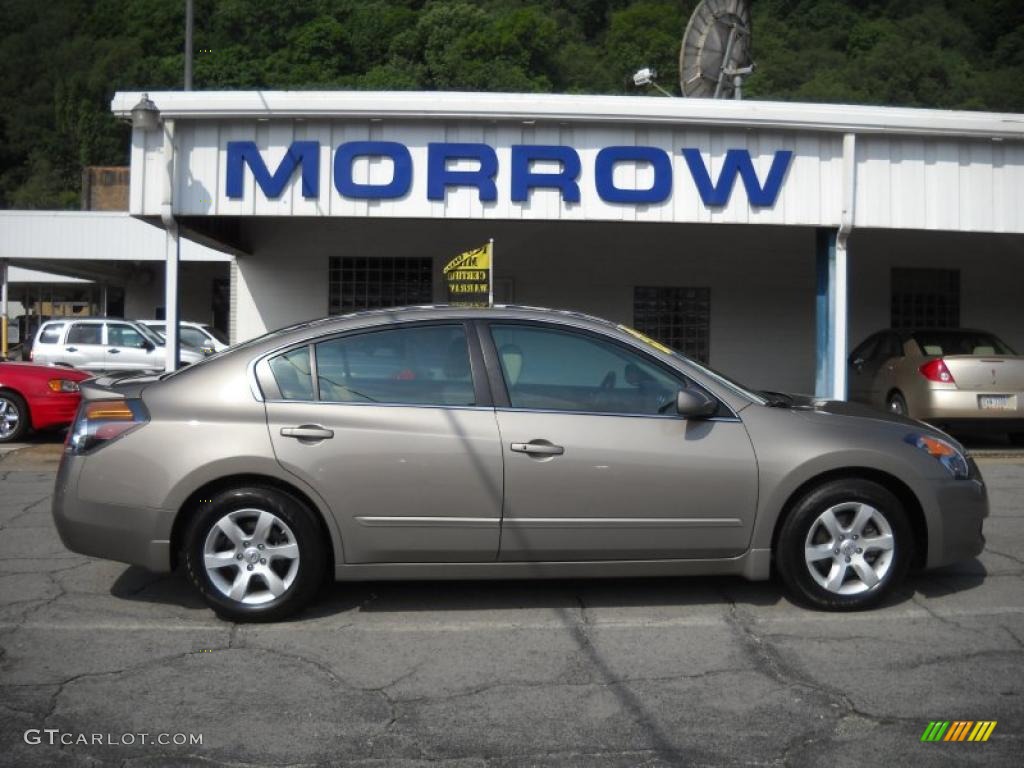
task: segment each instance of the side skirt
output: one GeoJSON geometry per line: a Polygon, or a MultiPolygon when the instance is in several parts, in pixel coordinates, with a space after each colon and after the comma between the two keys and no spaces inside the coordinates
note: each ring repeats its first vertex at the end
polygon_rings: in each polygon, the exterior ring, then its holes
{"type": "Polygon", "coordinates": [[[611,578],[722,575],[738,575],[753,581],[768,580],[770,573],[771,553],[770,549],[753,549],[735,558],[674,560],[621,561],[448,563],[381,563],[336,565],[335,578],[339,581],[518,579],[541,578],[611,578]]]}

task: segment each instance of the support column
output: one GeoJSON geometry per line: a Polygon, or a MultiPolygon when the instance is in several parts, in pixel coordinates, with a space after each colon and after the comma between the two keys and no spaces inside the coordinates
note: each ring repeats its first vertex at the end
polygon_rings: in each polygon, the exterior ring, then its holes
{"type": "Polygon", "coordinates": [[[832,229],[818,229],[816,235],[816,270],[817,274],[816,319],[816,366],[815,397],[845,401],[847,394],[847,346],[848,300],[847,237],[832,229]]]}
{"type": "Polygon", "coordinates": [[[167,227],[165,245],[165,333],[165,370],[170,371],[176,370],[179,366],[180,359],[179,352],[179,277],[180,239],[178,227],[176,225],[167,227]]]}
{"type": "Polygon", "coordinates": [[[9,314],[8,301],[9,303],[8,259],[0,259],[0,360],[6,360],[8,355],[8,334],[9,314]]]}

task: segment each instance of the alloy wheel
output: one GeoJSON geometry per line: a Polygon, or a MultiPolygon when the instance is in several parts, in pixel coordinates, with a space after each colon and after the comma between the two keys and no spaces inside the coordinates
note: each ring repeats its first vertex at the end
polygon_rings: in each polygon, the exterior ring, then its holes
{"type": "Polygon", "coordinates": [[[4,397],[0,397],[0,438],[7,438],[14,434],[18,429],[20,422],[20,413],[16,405],[10,400],[4,397]]]}
{"type": "Polygon", "coordinates": [[[895,540],[890,524],[879,510],[869,504],[851,501],[831,506],[820,514],[811,525],[805,541],[805,563],[812,578],[827,591],[842,595],[858,595],[870,590],[885,578],[894,562],[895,540]]]}
{"type": "Polygon", "coordinates": [[[220,518],[210,529],[205,539],[203,554],[203,566],[210,581],[219,592],[230,599],[248,605],[260,605],[276,599],[286,592],[293,583],[299,571],[300,555],[298,543],[290,527],[278,516],[268,511],[252,508],[234,510],[220,518]]]}

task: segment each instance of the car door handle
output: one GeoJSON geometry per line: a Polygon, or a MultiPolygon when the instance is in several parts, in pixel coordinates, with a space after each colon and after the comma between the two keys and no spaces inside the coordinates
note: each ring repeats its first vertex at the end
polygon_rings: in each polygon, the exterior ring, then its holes
{"type": "Polygon", "coordinates": [[[77,347],[69,346],[70,347],[66,347],[66,351],[69,352],[76,352],[78,351],[77,347]]]}
{"type": "Polygon", "coordinates": [[[281,428],[280,432],[282,436],[300,439],[310,439],[317,440],[330,439],[334,437],[334,431],[315,425],[304,425],[296,427],[287,427],[281,428]]]}
{"type": "Polygon", "coordinates": [[[532,441],[527,443],[511,443],[510,448],[513,452],[525,453],[531,455],[554,456],[564,455],[565,451],[564,447],[558,445],[554,445],[546,441],[532,441]]]}
{"type": "Polygon", "coordinates": [[[107,350],[109,351],[108,352],[112,354],[119,354],[121,350],[116,348],[112,348],[107,350]]]}

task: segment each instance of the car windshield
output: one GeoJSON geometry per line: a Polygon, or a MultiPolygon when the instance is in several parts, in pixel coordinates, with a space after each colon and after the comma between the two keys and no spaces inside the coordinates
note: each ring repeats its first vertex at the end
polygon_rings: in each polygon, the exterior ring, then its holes
{"type": "Polygon", "coordinates": [[[913,337],[925,355],[931,356],[954,355],[982,356],[999,355],[1015,355],[1015,351],[993,334],[984,332],[956,330],[915,331],[913,337]]]}
{"type": "Polygon", "coordinates": [[[152,329],[141,323],[133,323],[132,327],[137,330],[148,340],[152,343],[158,346],[163,346],[164,342],[162,337],[152,329]]]}
{"type": "Polygon", "coordinates": [[[227,335],[222,331],[210,325],[203,325],[202,328],[205,332],[222,344],[228,344],[229,342],[227,335]]]}

